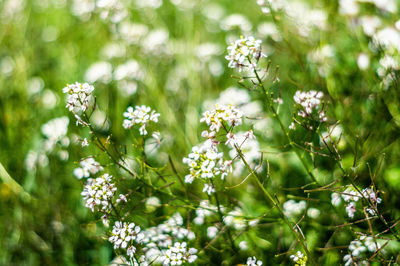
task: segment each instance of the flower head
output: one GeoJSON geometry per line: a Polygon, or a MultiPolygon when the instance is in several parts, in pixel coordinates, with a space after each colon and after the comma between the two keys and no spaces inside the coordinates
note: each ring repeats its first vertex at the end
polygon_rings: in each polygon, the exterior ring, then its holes
{"type": "Polygon", "coordinates": [[[140,125],[139,131],[141,136],[142,135],[147,135],[148,133],[146,129],[146,126],[150,123],[148,122],[153,122],[157,123],[158,122],[158,118],[161,114],[157,113],[149,107],[148,107],[144,105],[140,106],[135,106],[135,109],[131,106],[126,109],[128,110],[122,114],[126,118],[123,122],[123,127],[127,129],[128,129],[135,125],[140,125]]]}
{"type": "Polygon", "coordinates": [[[240,72],[246,68],[250,68],[252,69],[256,67],[256,64],[260,57],[266,57],[261,51],[261,40],[256,40],[253,36],[245,37],[241,36],[240,38],[233,43],[227,48],[229,54],[225,57],[229,62],[228,66],[231,68],[238,68],[240,72]]]}
{"type": "Polygon", "coordinates": [[[67,108],[74,113],[80,112],[80,111],[84,112],[87,108],[90,102],[91,96],[94,89],[95,88],[91,85],[87,83],[82,84],[77,82],[74,84],[69,84],[65,87],[63,89],[63,93],[67,94],[67,103],[66,108],[67,108]]]}
{"type": "Polygon", "coordinates": [[[111,201],[117,189],[112,181],[112,177],[108,174],[104,174],[96,179],[89,179],[81,194],[86,202],[86,207],[90,208],[93,212],[96,206],[101,206],[101,211],[107,211],[111,209],[111,201]]]}

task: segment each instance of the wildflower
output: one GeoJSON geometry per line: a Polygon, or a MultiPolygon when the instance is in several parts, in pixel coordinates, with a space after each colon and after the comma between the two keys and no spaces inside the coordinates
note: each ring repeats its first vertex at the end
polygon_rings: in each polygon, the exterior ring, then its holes
{"type": "Polygon", "coordinates": [[[225,216],[223,218],[223,222],[228,226],[232,226],[237,230],[242,230],[246,228],[246,226],[249,226],[257,224],[253,221],[247,221],[244,217],[243,211],[238,207],[235,207],[235,209],[231,211],[225,216]]]}
{"type": "Polygon", "coordinates": [[[211,226],[207,228],[207,237],[211,239],[215,238],[216,234],[217,236],[218,231],[219,231],[217,227],[213,226],[211,226]]]}
{"type": "Polygon", "coordinates": [[[216,191],[214,187],[212,185],[205,183],[207,184],[204,184],[203,192],[205,192],[209,195],[210,195],[216,191]]]}
{"type": "Polygon", "coordinates": [[[350,202],[346,207],[346,211],[348,215],[348,217],[353,218],[356,211],[356,207],[354,202],[350,202]]]}
{"type": "Polygon", "coordinates": [[[127,255],[132,258],[134,256],[136,249],[133,243],[140,243],[144,237],[144,233],[140,233],[141,229],[133,223],[129,223],[118,221],[114,224],[111,235],[108,240],[114,245],[113,249],[123,248],[121,249],[126,249],[127,255]]]}
{"type": "Polygon", "coordinates": [[[313,91],[313,90],[308,92],[300,91],[296,91],[296,92],[294,96],[294,101],[303,108],[302,109],[298,111],[298,115],[302,117],[310,117],[313,113],[314,109],[315,110],[317,111],[319,120],[322,122],[326,121],[327,119],[324,111],[320,110],[322,108],[322,104],[321,100],[323,96],[323,92],[313,91]]]}
{"type": "Polygon", "coordinates": [[[69,112],[70,111],[74,113],[81,112],[79,111],[84,112],[87,108],[89,104],[94,87],[93,86],[86,83],[82,84],[77,82],[74,84],[69,84],[65,87],[63,89],[63,93],[67,94],[67,103],[66,108],[69,108],[69,112]]]}
{"type": "Polygon", "coordinates": [[[123,202],[127,202],[127,199],[125,195],[121,194],[119,194],[118,199],[117,198],[116,203],[123,202]]]}
{"type": "Polygon", "coordinates": [[[306,266],[307,260],[308,260],[307,256],[304,255],[301,251],[297,251],[295,255],[291,255],[290,258],[294,261],[296,266],[306,266]]]}
{"type": "Polygon", "coordinates": [[[82,147],[90,146],[89,145],[87,138],[84,138],[81,143],[82,147]]]}
{"type": "Polygon", "coordinates": [[[96,179],[89,179],[81,194],[86,202],[86,207],[90,208],[93,212],[96,206],[101,206],[101,211],[106,211],[111,209],[111,201],[117,188],[115,186],[111,181],[112,177],[108,174],[104,174],[96,179]]]}
{"type": "Polygon", "coordinates": [[[248,246],[246,241],[241,241],[238,246],[239,246],[239,249],[242,250],[248,250],[248,246]]]}
{"type": "Polygon", "coordinates": [[[198,249],[192,248],[187,249],[187,245],[186,242],[178,243],[180,242],[175,242],[174,245],[167,250],[163,252],[163,254],[160,260],[163,264],[164,265],[181,265],[181,264],[186,262],[190,263],[194,262],[197,258],[197,254],[196,256],[197,250],[198,249]]]}
{"type": "Polygon", "coordinates": [[[354,187],[350,186],[349,185],[341,195],[344,200],[344,201],[348,202],[352,201],[357,202],[362,196],[354,187]]]}
{"type": "Polygon", "coordinates": [[[100,171],[104,170],[103,169],[103,167],[96,161],[91,156],[80,161],[80,166],[79,168],[75,168],[73,172],[75,176],[79,179],[81,179],[84,177],[89,177],[90,175],[94,175],[100,171]]]}
{"type": "Polygon", "coordinates": [[[341,202],[341,198],[339,194],[337,193],[332,193],[331,196],[331,201],[332,205],[337,206],[339,206],[341,202]]]}
{"type": "Polygon", "coordinates": [[[230,127],[234,127],[242,124],[242,118],[243,114],[240,110],[236,108],[231,105],[222,105],[216,104],[215,109],[211,111],[207,111],[203,113],[203,117],[200,120],[200,122],[205,122],[209,126],[210,134],[214,134],[218,132],[224,125],[224,121],[230,127]]]}
{"type": "Polygon", "coordinates": [[[222,172],[226,172],[226,167],[222,158],[224,153],[217,151],[210,141],[207,141],[200,146],[194,146],[192,149],[192,153],[189,154],[188,157],[183,159],[183,162],[190,167],[190,174],[185,176],[185,183],[192,183],[196,178],[200,178],[204,179],[216,177],[220,175],[223,180],[222,172]]]}
{"type": "Polygon", "coordinates": [[[248,257],[246,264],[248,266],[261,266],[263,264],[261,260],[256,260],[258,259],[254,256],[252,257],[248,257]]]}
{"type": "Polygon", "coordinates": [[[231,68],[238,68],[240,73],[243,69],[248,68],[254,69],[256,66],[256,62],[262,57],[266,57],[261,51],[261,40],[256,40],[253,36],[245,37],[241,36],[240,38],[233,43],[227,48],[229,54],[225,57],[229,62],[228,66],[231,68]],[[255,61],[251,60],[255,59],[255,61]]]}
{"type": "Polygon", "coordinates": [[[297,202],[293,200],[288,200],[290,201],[286,201],[283,205],[283,211],[285,215],[285,216],[292,217],[299,215],[305,210],[306,206],[306,202],[304,201],[297,202]]]}
{"type": "Polygon", "coordinates": [[[350,242],[349,248],[350,252],[351,250],[352,256],[356,257],[358,256],[362,253],[367,250],[367,249],[360,240],[354,240],[350,242]]]}
{"type": "Polygon", "coordinates": [[[213,215],[217,211],[217,207],[210,204],[208,200],[204,200],[202,201],[201,201],[199,206],[196,210],[196,218],[194,219],[194,223],[198,225],[202,225],[204,222],[205,217],[208,217],[213,215]]]}
{"type": "Polygon", "coordinates": [[[157,113],[149,107],[148,107],[144,105],[140,106],[135,106],[135,110],[131,106],[127,108],[127,111],[122,115],[127,118],[123,122],[123,127],[127,129],[130,128],[135,125],[140,125],[139,131],[141,136],[142,135],[147,135],[147,133],[146,126],[147,126],[149,122],[153,122],[157,123],[158,122],[158,118],[161,114],[157,113]]]}
{"type": "Polygon", "coordinates": [[[282,8],[283,6],[283,1],[281,0],[257,0],[257,4],[261,7],[261,11],[265,14],[270,14],[272,10],[273,11],[276,11],[282,8]]]}
{"type": "Polygon", "coordinates": [[[54,149],[55,145],[58,143],[65,147],[69,145],[70,142],[68,137],[66,136],[68,131],[69,120],[68,117],[62,117],[53,119],[42,125],[41,130],[41,131],[45,137],[46,135],[46,140],[44,143],[44,147],[46,151],[50,151],[54,149]]]}

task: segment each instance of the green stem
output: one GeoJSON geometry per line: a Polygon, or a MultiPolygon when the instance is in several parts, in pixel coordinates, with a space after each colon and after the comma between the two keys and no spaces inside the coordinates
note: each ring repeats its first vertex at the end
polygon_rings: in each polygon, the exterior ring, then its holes
{"type": "Polygon", "coordinates": [[[317,264],[308,249],[306,244],[293,227],[281,208],[271,195],[261,183],[258,176],[251,168],[244,157],[240,149],[235,144],[235,148],[240,158],[252,175],[258,186],[272,203],[274,207],[276,207],[282,217],[282,218],[287,225],[293,233],[307,255],[310,259],[313,265],[317,265],[317,264]]]}

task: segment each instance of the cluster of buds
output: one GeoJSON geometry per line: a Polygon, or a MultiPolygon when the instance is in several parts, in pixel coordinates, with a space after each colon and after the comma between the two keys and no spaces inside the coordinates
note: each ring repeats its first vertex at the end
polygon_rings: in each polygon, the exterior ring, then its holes
{"type": "Polygon", "coordinates": [[[261,40],[256,40],[253,36],[247,37],[240,36],[240,38],[233,43],[227,48],[229,54],[225,57],[229,62],[228,67],[233,68],[237,68],[240,72],[246,68],[255,69],[257,65],[258,60],[262,57],[267,57],[262,53],[261,44],[261,40]]]}

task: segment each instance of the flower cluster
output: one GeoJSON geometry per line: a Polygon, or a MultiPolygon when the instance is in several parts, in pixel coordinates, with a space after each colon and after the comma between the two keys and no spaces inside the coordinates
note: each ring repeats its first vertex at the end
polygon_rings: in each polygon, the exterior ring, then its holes
{"type": "Polygon", "coordinates": [[[80,162],[80,167],[74,169],[73,173],[78,179],[82,179],[84,177],[89,177],[90,175],[94,175],[103,170],[103,167],[92,157],[87,157],[89,158],[82,159],[80,162]]]}
{"type": "Polygon", "coordinates": [[[90,208],[93,212],[96,206],[102,206],[101,209],[102,211],[106,211],[111,209],[111,201],[117,189],[112,181],[112,177],[108,174],[104,174],[96,179],[88,179],[86,186],[81,194],[86,202],[86,207],[90,208]]]}
{"type": "Polygon", "coordinates": [[[186,262],[190,263],[194,262],[197,258],[197,255],[194,255],[197,253],[197,249],[193,248],[187,248],[187,246],[186,242],[178,243],[180,242],[175,242],[173,246],[170,247],[170,248],[163,252],[163,254],[160,259],[161,260],[163,265],[181,265],[181,264],[186,262]]]}
{"type": "Polygon", "coordinates": [[[209,127],[210,132],[204,132],[201,134],[205,137],[211,137],[215,135],[224,125],[224,121],[230,127],[234,127],[242,124],[242,119],[243,113],[238,109],[231,105],[222,105],[216,104],[215,109],[211,111],[207,111],[203,113],[203,117],[200,120],[200,122],[205,122],[209,127]]]}
{"type": "Polygon", "coordinates": [[[65,87],[63,89],[63,93],[67,94],[67,103],[66,108],[67,108],[74,113],[76,113],[80,111],[84,112],[87,108],[90,102],[92,92],[93,92],[94,88],[93,86],[87,83],[82,84],[77,82],[74,84],[69,84],[65,87]]]}
{"type": "Polygon", "coordinates": [[[316,113],[317,112],[319,120],[323,122],[327,120],[325,113],[322,109],[322,102],[321,100],[324,96],[322,92],[313,90],[308,92],[302,91],[296,91],[296,92],[294,96],[294,101],[303,108],[302,109],[298,111],[298,115],[302,117],[311,117],[315,109],[316,113]]]}
{"type": "Polygon", "coordinates": [[[291,255],[290,258],[294,261],[296,266],[306,266],[308,257],[304,255],[301,251],[297,251],[295,255],[291,255]]]}
{"type": "Polygon", "coordinates": [[[253,36],[245,37],[241,36],[240,38],[233,43],[227,48],[229,54],[225,57],[229,62],[228,66],[231,68],[238,68],[240,72],[246,68],[254,69],[256,67],[256,63],[260,58],[266,56],[262,53],[261,44],[261,40],[256,40],[253,36]],[[255,58],[255,61],[251,60],[255,58]]]}
{"type": "Polygon", "coordinates": [[[255,226],[258,222],[258,220],[250,220],[246,219],[244,214],[241,208],[237,207],[235,207],[235,208],[224,216],[223,219],[224,224],[230,227],[232,227],[236,230],[243,230],[248,226],[255,226]]]}
{"type": "Polygon", "coordinates": [[[353,265],[357,264],[358,266],[357,262],[362,261],[362,254],[368,251],[373,253],[381,248],[381,246],[378,242],[374,241],[373,237],[363,235],[358,239],[351,241],[349,247],[348,246],[349,254],[345,255],[343,258],[345,262],[345,266],[353,265]]]}
{"type": "Polygon", "coordinates": [[[272,9],[272,11],[276,11],[282,8],[283,6],[283,1],[281,0],[257,0],[257,4],[261,7],[261,11],[265,14],[270,14],[272,9]]]}
{"type": "Polygon", "coordinates": [[[357,212],[356,205],[356,201],[357,203],[361,197],[367,200],[371,203],[372,207],[367,207],[366,210],[372,215],[376,215],[374,208],[378,204],[382,202],[382,199],[378,197],[376,192],[370,188],[364,188],[361,192],[357,191],[354,187],[348,186],[340,195],[337,193],[332,193],[331,197],[332,199],[331,201],[333,205],[338,206],[341,204],[341,198],[347,203],[346,208],[347,213],[350,218],[354,218],[354,214],[357,212]]]}
{"type": "Polygon", "coordinates": [[[142,135],[146,135],[148,134],[146,128],[149,122],[153,122],[157,123],[158,122],[158,118],[161,114],[157,113],[149,107],[148,107],[144,105],[140,106],[135,106],[135,109],[131,106],[127,108],[127,111],[122,115],[127,118],[123,122],[123,127],[127,129],[128,129],[135,125],[140,125],[139,131],[141,136],[142,135]]]}
{"type": "MultiPolygon", "coordinates": [[[[216,147],[209,140],[198,146],[194,146],[192,149],[192,153],[189,154],[187,158],[183,158],[183,162],[189,166],[190,174],[185,176],[185,183],[191,183],[197,178],[208,179],[220,176],[223,180],[227,174],[231,171],[230,166],[230,161],[223,161],[223,152],[218,152],[216,147]]],[[[207,192],[209,195],[216,191],[211,184],[206,183],[204,187],[203,192],[207,192]]]]}
{"type": "Polygon", "coordinates": [[[63,146],[66,147],[69,145],[70,141],[67,135],[69,122],[69,118],[65,116],[62,117],[56,118],[55,118],[49,121],[41,126],[41,132],[45,135],[47,139],[44,143],[44,149],[47,151],[52,151],[57,143],[59,143],[63,146]]]}
{"type": "Polygon", "coordinates": [[[214,215],[216,212],[217,214],[217,207],[210,204],[208,200],[205,200],[201,201],[199,206],[196,210],[196,218],[195,216],[194,222],[195,224],[200,225],[204,224],[204,222],[205,218],[214,215]]]}
{"type": "Polygon", "coordinates": [[[127,256],[133,258],[136,251],[136,247],[134,245],[135,242],[140,243],[144,236],[144,234],[140,232],[141,228],[133,223],[129,223],[118,221],[114,224],[111,235],[108,240],[114,245],[114,249],[120,249],[118,248],[126,249],[127,256]]]}
{"type": "Polygon", "coordinates": [[[306,203],[304,200],[297,202],[293,200],[287,200],[283,205],[283,211],[286,217],[294,217],[299,215],[303,213],[303,212],[306,208],[306,203]]]}
{"type": "Polygon", "coordinates": [[[191,231],[183,227],[183,220],[182,216],[178,212],[169,219],[163,223],[158,225],[159,226],[149,228],[144,231],[143,230],[144,238],[142,239],[143,249],[145,253],[145,257],[146,261],[151,262],[156,262],[163,263],[161,257],[165,255],[165,253],[173,244],[175,240],[185,240],[183,239],[191,240],[195,238],[195,234],[191,231]]]}
{"type": "Polygon", "coordinates": [[[260,260],[256,260],[258,259],[254,256],[253,257],[249,257],[247,260],[246,265],[249,266],[260,266],[264,263],[260,260]]]}

